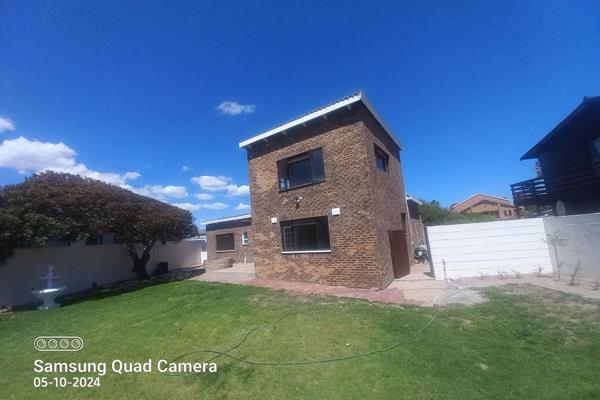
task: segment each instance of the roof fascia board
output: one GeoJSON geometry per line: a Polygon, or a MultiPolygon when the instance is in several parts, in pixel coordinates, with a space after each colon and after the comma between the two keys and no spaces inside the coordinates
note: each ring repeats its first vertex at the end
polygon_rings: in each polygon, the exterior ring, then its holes
{"type": "Polygon", "coordinates": [[[254,143],[272,136],[276,134],[319,117],[323,116],[331,112],[357,102],[361,99],[361,95],[358,94],[349,98],[299,118],[291,121],[285,124],[267,131],[263,133],[246,140],[239,143],[239,147],[243,148],[254,143]]]}
{"type": "Polygon", "coordinates": [[[265,140],[270,137],[299,125],[304,124],[309,121],[326,115],[334,111],[351,105],[359,101],[361,101],[394,142],[402,150],[402,145],[392,132],[387,126],[363,93],[360,92],[355,95],[343,100],[296,119],[278,127],[272,129],[253,137],[239,143],[239,148],[244,148],[262,140],[265,140]]]}
{"type": "Polygon", "coordinates": [[[418,199],[409,195],[407,195],[406,198],[407,201],[412,201],[419,205],[420,205],[424,204],[418,199]]]}
{"type": "Polygon", "coordinates": [[[402,151],[403,147],[401,143],[395,136],[379,115],[371,104],[364,93],[361,93],[361,99],[363,103],[368,110],[387,133],[397,146],[401,149],[402,151]]]}
{"type": "Polygon", "coordinates": [[[203,223],[206,225],[217,223],[232,221],[245,219],[250,218],[251,218],[251,214],[245,214],[243,215],[227,217],[206,221],[203,223]]]}
{"type": "Polygon", "coordinates": [[[556,135],[560,133],[564,127],[578,115],[586,106],[594,103],[595,102],[600,102],[600,96],[596,96],[594,97],[584,97],[583,101],[566,117],[560,122],[545,136],[521,157],[520,160],[525,160],[538,158],[539,153],[542,148],[556,135]]]}

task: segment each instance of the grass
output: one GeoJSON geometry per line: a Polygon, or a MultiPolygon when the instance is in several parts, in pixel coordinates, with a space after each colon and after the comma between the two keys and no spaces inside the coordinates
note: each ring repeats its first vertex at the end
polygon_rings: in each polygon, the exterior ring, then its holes
{"type": "MultiPolygon", "coordinates": [[[[44,312],[28,310],[0,315],[0,399],[124,398],[281,399],[291,398],[356,399],[600,399],[600,306],[594,302],[529,286],[488,289],[485,293],[489,301],[472,307],[455,306],[442,308],[433,324],[416,339],[388,352],[357,359],[328,364],[296,366],[255,366],[243,364],[223,357],[217,359],[217,374],[192,374],[168,376],[157,373],[122,375],[110,373],[101,378],[102,388],[32,388],[34,359],[56,362],[110,362],[114,359],[133,361],[171,359],[198,348],[225,350],[241,340],[250,328],[261,327],[232,353],[244,359],[271,361],[309,360],[342,356],[384,347],[413,334],[434,316],[436,309],[387,305],[334,297],[296,296],[266,289],[192,281],[180,281],[123,290],[100,291],[72,300],[66,306],[44,312]],[[40,353],[33,349],[32,340],[39,335],[78,335],[85,340],[84,350],[74,353],[40,353]]],[[[180,361],[203,361],[211,357],[204,354],[193,354],[180,361]]]]}

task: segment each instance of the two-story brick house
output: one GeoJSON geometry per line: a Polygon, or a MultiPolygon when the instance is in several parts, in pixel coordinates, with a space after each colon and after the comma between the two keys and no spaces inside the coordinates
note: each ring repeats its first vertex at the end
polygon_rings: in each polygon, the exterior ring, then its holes
{"type": "Polygon", "coordinates": [[[396,277],[404,276],[410,272],[409,252],[410,234],[407,228],[407,210],[400,157],[401,144],[386,126],[362,93],[356,93],[240,143],[240,147],[247,150],[249,169],[252,215],[253,253],[257,277],[312,282],[357,287],[385,287],[396,277]]]}

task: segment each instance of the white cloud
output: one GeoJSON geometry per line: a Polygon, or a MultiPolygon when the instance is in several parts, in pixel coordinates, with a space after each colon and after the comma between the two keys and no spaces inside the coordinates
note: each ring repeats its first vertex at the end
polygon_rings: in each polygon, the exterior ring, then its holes
{"type": "Polygon", "coordinates": [[[231,184],[227,186],[227,191],[228,195],[235,196],[244,196],[249,195],[249,186],[247,185],[242,185],[238,186],[234,184],[231,184]]]}
{"type": "Polygon", "coordinates": [[[154,198],[158,200],[164,201],[167,197],[174,198],[184,198],[188,196],[188,193],[185,187],[181,186],[177,186],[169,185],[166,186],[162,185],[148,185],[141,187],[137,188],[126,185],[126,188],[138,194],[154,198]]]}
{"type": "Polygon", "coordinates": [[[239,203],[235,208],[235,210],[250,210],[250,205],[243,203],[239,203]]]}
{"type": "Polygon", "coordinates": [[[202,207],[203,208],[215,210],[221,210],[227,208],[228,206],[227,204],[220,202],[214,202],[216,203],[203,204],[202,207]]]}
{"type": "Polygon", "coordinates": [[[226,176],[199,176],[191,178],[191,182],[198,184],[202,189],[210,191],[223,191],[227,190],[227,186],[231,183],[231,178],[226,176]]]}
{"type": "Polygon", "coordinates": [[[226,191],[228,195],[233,196],[245,196],[249,194],[249,185],[236,185],[233,181],[231,177],[223,176],[199,176],[191,178],[192,182],[199,185],[202,189],[213,192],[222,191],[226,191]]]}
{"type": "Polygon", "coordinates": [[[183,165],[181,168],[182,171],[185,172],[191,171],[191,167],[187,166],[188,165],[183,165]]]}
{"type": "Polygon", "coordinates": [[[173,203],[172,205],[188,211],[196,211],[201,209],[203,205],[199,204],[194,204],[187,202],[184,203],[173,203]]]}
{"type": "Polygon", "coordinates": [[[14,122],[9,119],[4,117],[0,117],[0,134],[1,132],[10,131],[14,131],[16,128],[14,122]]]}
{"type": "Polygon", "coordinates": [[[23,137],[10,140],[4,140],[0,146],[0,166],[12,168],[20,170],[31,170],[35,171],[56,168],[70,168],[76,165],[74,158],[76,154],[74,150],[62,143],[48,143],[40,142],[35,140],[31,141],[23,137]]]}
{"type": "Polygon", "coordinates": [[[211,200],[214,198],[214,195],[207,193],[198,193],[193,196],[200,200],[204,201],[211,200]]]}
{"type": "Polygon", "coordinates": [[[219,202],[204,204],[195,204],[187,202],[182,203],[174,203],[171,205],[190,211],[197,211],[203,209],[221,210],[227,208],[228,206],[227,204],[219,202]]]}
{"type": "Polygon", "coordinates": [[[243,105],[245,104],[240,104],[234,101],[224,101],[216,107],[216,110],[225,115],[229,115],[233,116],[241,114],[246,114],[253,113],[256,109],[255,105],[251,104],[243,105]]]}
{"type": "Polygon", "coordinates": [[[0,145],[0,167],[14,168],[21,173],[25,173],[29,171],[37,172],[49,170],[70,173],[99,180],[117,185],[125,185],[128,180],[135,180],[141,175],[136,172],[128,172],[124,174],[108,173],[88,169],[86,165],[82,163],[77,163],[75,159],[76,153],[73,149],[62,143],[56,143],[42,142],[35,140],[30,140],[23,137],[10,140],[4,140],[0,145]]]}

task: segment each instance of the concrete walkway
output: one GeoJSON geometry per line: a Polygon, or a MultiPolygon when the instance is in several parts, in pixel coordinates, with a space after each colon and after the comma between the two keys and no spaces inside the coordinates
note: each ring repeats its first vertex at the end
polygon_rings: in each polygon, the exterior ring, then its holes
{"type": "Polygon", "coordinates": [[[256,278],[253,264],[235,264],[232,268],[203,273],[190,279],[205,281],[240,284],[288,291],[303,294],[328,295],[362,299],[370,301],[394,304],[412,304],[422,306],[457,304],[471,305],[485,301],[478,289],[491,286],[498,286],[508,284],[529,284],[545,288],[579,295],[587,298],[600,300],[600,290],[591,290],[591,284],[580,284],[576,286],[569,286],[564,280],[559,282],[551,274],[540,277],[533,275],[524,275],[519,278],[510,277],[503,279],[492,277],[483,280],[479,278],[467,278],[445,281],[435,280],[430,273],[429,264],[418,264],[411,266],[411,274],[395,280],[384,290],[351,288],[340,286],[332,286],[316,283],[298,282],[256,278]]]}
{"type": "Polygon", "coordinates": [[[255,274],[254,265],[253,263],[235,263],[232,267],[214,271],[206,272],[204,274],[191,278],[194,280],[198,280],[210,282],[235,283],[244,283],[252,280],[256,278],[255,274]]]}
{"type": "Polygon", "coordinates": [[[600,300],[600,290],[593,290],[592,282],[584,281],[578,281],[573,285],[568,285],[569,277],[563,276],[560,282],[555,274],[545,274],[541,276],[534,274],[525,274],[518,278],[512,276],[501,279],[497,277],[488,277],[487,279],[473,278],[462,278],[453,282],[459,287],[480,288],[505,285],[510,284],[528,284],[548,289],[581,296],[582,297],[595,300],[600,300]]]}
{"type": "Polygon", "coordinates": [[[384,290],[394,289],[402,292],[407,303],[425,306],[431,306],[435,304],[461,304],[470,305],[482,302],[484,300],[478,291],[464,288],[460,288],[450,282],[435,280],[432,275],[429,264],[415,264],[411,266],[411,273],[404,277],[395,280],[384,290]]]}
{"type": "Polygon", "coordinates": [[[442,281],[437,281],[426,274],[429,270],[428,265],[416,265],[412,267],[412,273],[405,277],[394,281],[384,290],[372,289],[349,288],[342,286],[332,286],[316,283],[298,282],[256,278],[253,264],[235,264],[230,268],[208,272],[191,279],[202,281],[241,284],[259,287],[284,290],[303,294],[328,295],[364,299],[370,301],[394,304],[412,304],[424,306],[431,306],[435,304],[448,303],[472,304],[483,301],[478,292],[470,290],[461,290],[452,285],[442,281]]]}

